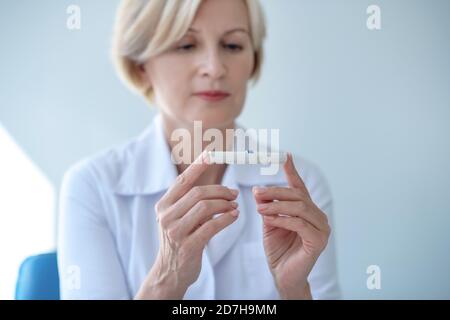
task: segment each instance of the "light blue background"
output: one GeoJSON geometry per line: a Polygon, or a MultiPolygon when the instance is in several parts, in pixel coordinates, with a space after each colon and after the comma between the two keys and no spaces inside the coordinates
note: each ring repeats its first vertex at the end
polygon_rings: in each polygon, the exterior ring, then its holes
{"type": "MultiPolygon", "coordinates": [[[[261,81],[250,93],[245,110],[239,121],[249,128],[281,128],[282,147],[309,158],[320,166],[330,182],[335,201],[335,234],[337,239],[339,274],[345,298],[368,299],[450,298],[450,125],[450,0],[345,1],[317,0],[263,0],[268,22],[267,54],[261,81]],[[382,30],[370,32],[366,26],[366,9],[372,3],[381,7],[382,30]],[[373,263],[381,267],[381,290],[368,290],[366,268],[373,263]]],[[[117,1],[105,0],[50,1],[11,0],[0,3],[0,122],[58,188],[64,171],[75,161],[99,150],[124,141],[139,133],[155,114],[140,97],[132,95],[118,80],[109,59],[111,33],[117,1]],[[70,32],[66,27],[66,9],[71,3],[81,6],[82,30],[70,32]]]]}

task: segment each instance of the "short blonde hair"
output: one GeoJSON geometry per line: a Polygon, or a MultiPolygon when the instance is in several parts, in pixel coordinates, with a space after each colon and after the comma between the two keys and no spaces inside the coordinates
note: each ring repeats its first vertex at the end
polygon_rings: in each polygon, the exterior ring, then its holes
{"type": "MultiPolygon", "coordinates": [[[[140,66],[145,63],[148,59],[165,51],[182,38],[189,28],[203,0],[123,0],[118,7],[112,45],[112,58],[120,77],[129,88],[145,96],[151,102],[153,93],[152,88],[147,88],[139,72],[140,66]]],[[[266,34],[265,18],[259,0],[243,0],[247,5],[250,23],[250,32],[255,52],[255,67],[252,74],[253,83],[257,82],[260,76],[263,59],[263,44],[266,34]]]]}

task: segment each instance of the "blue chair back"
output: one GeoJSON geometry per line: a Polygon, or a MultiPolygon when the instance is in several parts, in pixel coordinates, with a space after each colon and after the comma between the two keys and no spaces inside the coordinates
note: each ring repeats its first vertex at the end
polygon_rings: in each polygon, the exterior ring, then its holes
{"type": "Polygon", "coordinates": [[[59,278],[57,266],[57,259],[56,252],[50,252],[52,253],[41,254],[28,257],[21,264],[16,285],[15,299],[20,300],[60,300],[59,287],[59,278]]]}

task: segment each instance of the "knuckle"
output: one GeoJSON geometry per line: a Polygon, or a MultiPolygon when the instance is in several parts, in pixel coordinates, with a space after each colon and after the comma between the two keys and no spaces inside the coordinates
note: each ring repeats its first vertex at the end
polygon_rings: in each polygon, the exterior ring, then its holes
{"type": "Polygon", "coordinates": [[[158,219],[159,217],[160,224],[163,229],[167,229],[169,226],[169,219],[167,214],[159,214],[158,219]]]}
{"type": "Polygon", "coordinates": [[[327,247],[328,244],[328,240],[330,238],[326,235],[325,235],[322,240],[321,252],[322,251],[327,247]]]}
{"type": "Polygon", "coordinates": [[[327,247],[329,239],[329,233],[327,232],[322,232],[319,239],[320,243],[320,251],[322,251],[327,247]]]}
{"type": "Polygon", "coordinates": [[[196,207],[197,205],[197,210],[202,213],[204,213],[204,212],[208,211],[209,207],[210,207],[209,202],[205,200],[200,200],[199,202],[198,200],[196,207]]]}
{"type": "Polygon", "coordinates": [[[154,209],[156,213],[157,213],[161,212],[163,207],[162,202],[163,201],[159,201],[155,204],[154,209]]]}
{"type": "Polygon", "coordinates": [[[197,186],[196,186],[191,189],[191,194],[192,198],[196,201],[200,201],[202,197],[203,192],[202,191],[201,187],[197,186]]]}
{"type": "Polygon", "coordinates": [[[185,176],[183,175],[185,174],[181,174],[179,175],[178,175],[176,179],[176,183],[180,185],[185,185],[187,182],[187,180],[185,176]]]}
{"type": "Polygon", "coordinates": [[[156,212],[156,220],[159,224],[160,223],[161,217],[160,213],[158,212],[156,212]]]}

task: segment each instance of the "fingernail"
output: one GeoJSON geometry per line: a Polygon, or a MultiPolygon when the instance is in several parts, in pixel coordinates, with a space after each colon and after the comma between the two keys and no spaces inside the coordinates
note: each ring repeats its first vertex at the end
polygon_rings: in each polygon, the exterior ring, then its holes
{"type": "Polygon", "coordinates": [[[235,217],[237,217],[239,214],[239,210],[236,209],[232,211],[231,210],[230,214],[235,217]]]}
{"type": "Polygon", "coordinates": [[[261,194],[266,192],[267,190],[267,188],[263,187],[256,187],[255,190],[256,193],[261,194]]]}
{"type": "Polygon", "coordinates": [[[262,211],[267,209],[268,208],[268,204],[258,204],[257,207],[257,209],[262,211]]]}
{"type": "Polygon", "coordinates": [[[236,202],[231,202],[231,206],[234,208],[237,208],[238,207],[238,203],[236,202]]]}
{"type": "Polygon", "coordinates": [[[231,193],[235,196],[237,196],[239,193],[239,191],[235,189],[229,189],[231,193]]]}
{"type": "Polygon", "coordinates": [[[287,155],[287,159],[286,163],[291,162],[293,162],[292,159],[293,161],[292,157],[292,153],[290,152],[289,151],[287,155]]]}

